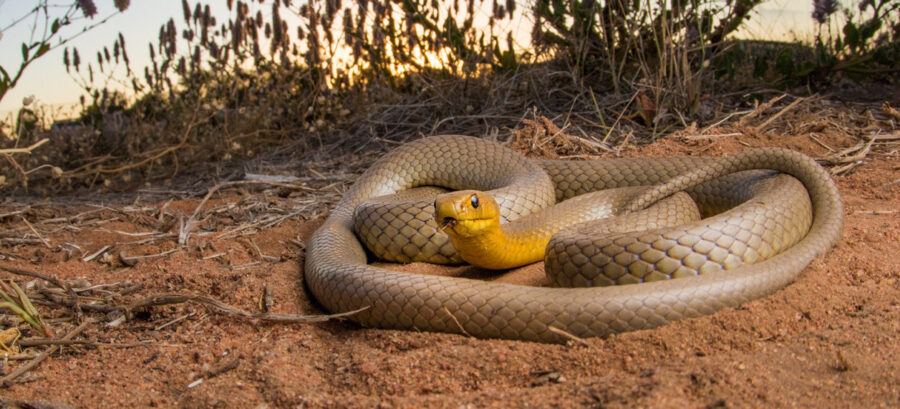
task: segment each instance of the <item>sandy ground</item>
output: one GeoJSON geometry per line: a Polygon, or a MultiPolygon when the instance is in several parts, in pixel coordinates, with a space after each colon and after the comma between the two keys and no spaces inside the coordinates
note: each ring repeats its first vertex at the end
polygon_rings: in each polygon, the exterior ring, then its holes
{"type": "MultiPolygon", "coordinates": [[[[367,329],[343,320],[316,324],[275,324],[225,315],[195,303],[151,307],[114,328],[106,325],[110,318],[101,313],[85,313],[100,322],[89,324],[82,337],[101,345],[67,346],[0,394],[7,399],[78,407],[369,408],[436,407],[457,408],[508,407],[684,408],[807,407],[900,407],[900,203],[900,165],[896,146],[872,149],[859,166],[836,179],[845,202],[845,231],[839,246],[811,264],[795,283],[771,296],[736,308],[654,329],[588,340],[589,344],[553,345],[514,341],[473,339],[458,335],[367,329]]],[[[302,245],[323,218],[311,210],[292,217],[303,192],[264,194],[239,190],[227,190],[206,203],[196,235],[185,246],[176,246],[179,221],[185,221],[199,204],[200,198],[177,199],[162,194],[130,193],[112,200],[101,194],[44,201],[32,199],[23,214],[48,242],[0,244],[0,263],[69,280],[84,279],[93,285],[129,281],[143,285],[136,293],[105,296],[117,305],[156,293],[203,294],[255,313],[269,299],[272,313],[322,314],[303,284],[302,245]],[[291,216],[276,224],[217,237],[250,220],[271,214],[291,216]],[[115,255],[151,255],[176,250],[126,267],[115,255]],[[106,246],[113,247],[91,261],[82,260],[106,246]]],[[[756,146],[787,146],[817,157],[859,143],[857,137],[819,132],[815,141],[802,129],[793,135],[756,134],[728,135],[703,140],[669,137],[643,147],[625,146],[621,156],[678,155],[717,155],[756,146]]],[[[72,308],[37,306],[44,313],[60,336],[73,328],[72,308]]],[[[35,238],[18,214],[0,219],[0,228],[35,238]]],[[[24,198],[0,203],[0,215],[22,210],[24,198]]],[[[24,361],[9,360],[2,371],[8,373],[24,361]]],[[[403,269],[415,272],[430,269],[416,264],[403,269]]],[[[3,273],[24,284],[31,279],[3,273]]]]}

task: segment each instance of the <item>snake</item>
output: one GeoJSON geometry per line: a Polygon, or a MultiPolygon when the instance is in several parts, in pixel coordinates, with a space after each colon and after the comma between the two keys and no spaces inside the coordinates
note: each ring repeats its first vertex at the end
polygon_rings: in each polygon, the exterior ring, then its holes
{"type": "MultiPolygon", "coordinates": [[[[697,205],[685,192],[678,192],[643,211],[618,215],[635,195],[646,190],[639,187],[626,187],[583,194],[505,224],[500,223],[500,206],[490,194],[474,190],[461,190],[437,195],[434,200],[434,219],[440,231],[447,235],[460,258],[471,265],[492,270],[513,269],[545,259],[546,273],[550,279],[564,273],[584,275],[582,269],[565,269],[552,254],[569,254],[564,250],[572,245],[588,257],[596,255],[596,251],[582,250],[585,246],[578,242],[580,238],[687,224],[702,218],[697,205]],[[559,232],[569,227],[580,225],[591,233],[580,234],[576,233],[574,239],[552,240],[559,232]],[[545,258],[547,248],[551,257],[545,258]],[[595,220],[600,223],[586,223],[595,220]]],[[[659,275],[640,274],[651,281],[659,275]]],[[[361,226],[357,221],[357,232],[373,227],[361,226]]]]}
{"type": "MultiPolygon", "coordinates": [[[[349,318],[366,327],[455,333],[478,337],[558,343],[570,340],[657,327],[677,320],[698,317],[769,295],[791,283],[812,261],[837,244],[842,234],[843,208],[839,193],[828,172],[805,154],[782,148],[757,148],[724,157],[664,157],[574,161],[529,159],[495,142],[463,135],[439,135],[416,140],[399,146],[380,158],[357,179],[306,243],[304,277],[308,290],[323,308],[334,313],[358,311],[349,318]],[[550,239],[544,258],[548,267],[575,273],[555,279],[553,287],[538,287],[463,278],[402,273],[368,264],[370,254],[356,233],[358,207],[373,200],[423,186],[437,186],[452,190],[472,189],[485,192],[497,202],[503,224],[538,213],[555,202],[606,189],[647,186],[627,199],[621,214],[637,214],[677,192],[685,191],[708,217],[688,224],[598,235],[593,222],[563,228],[550,239]]],[[[408,240],[386,257],[401,260],[416,257],[412,249],[421,249],[425,258],[459,262],[446,236],[436,238],[433,203],[419,204],[409,213],[397,213],[408,225],[387,230],[391,239],[408,240]]]]}

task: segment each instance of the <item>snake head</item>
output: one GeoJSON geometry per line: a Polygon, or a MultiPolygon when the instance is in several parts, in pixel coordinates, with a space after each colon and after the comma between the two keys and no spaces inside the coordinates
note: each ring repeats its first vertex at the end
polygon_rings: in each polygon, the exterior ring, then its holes
{"type": "Polygon", "coordinates": [[[499,226],[499,205],[490,195],[483,192],[472,190],[465,190],[441,194],[435,198],[435,220],[440,230],[451,236],[464,237],[477,236],[485,231],[499,226]]]}

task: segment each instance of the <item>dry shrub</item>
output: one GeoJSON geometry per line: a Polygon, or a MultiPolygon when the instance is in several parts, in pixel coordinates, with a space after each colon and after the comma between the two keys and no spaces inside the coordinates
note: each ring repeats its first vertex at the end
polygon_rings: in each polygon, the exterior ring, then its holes
{"type": "MultiPolygon", "coordinates": [[[[614,148],[628,137],[639,143],[717,116],[726,104],[714,98],[720,84],[710,83],[714,72],[707,66],[725,45],[725,36],[734,30],[758,1],[666,3],[609,1],[536,2],[532,49],[518,51],[513,46],[509,22],[517,11],[516,2],[368,0],[345,5],[336,0],[313,0],[299,5],[288,1],[228,1],[230,17],[216,18],[207,6],[183,0],[183,20],[171,19],[161,27],[158,42],[149,46],[151,64],[142,70],[131,68],[124,36],[120,35],[90,63],[83,62],[77,49],[66,50],[65,65],[81,80],[87,95],[80,120],[56,129],[36,129],[33,136],[52,140],[34,155],[22,158],[23,169],[39,169],[48,162],[59,166],[64,172],[35,171],[27,177],[61,182],[56,187],[68,188],[174,176],[186,166],[204,165],[217,173],[274,147],[302,152],[338,145],[355,149],[439,133],[464,133],[494,137],[519,125],[519,120],[540,111],[532,126],[553,137],[534,148],[541,152],[560,151],[564,156],[591,154],[614,148]],[[111,73],[124,67],[138,97],[127,104],[105,86],[111,73]],[[422,55],[442,55],[438,63],[424,61],[422,55]]],[[[8,186],[24,186],[24,173],[3,169],[8,186]]]]}
{"type": "Polygon", "coordinates": [[[578,144],[574,142],[574,138],[555,125],[549,118],[535,114],[535,119],[525,119],[521,121],[523,126],[515,129],[511,133],[507,146],[530,157],[557,159],[561,156],[574,155],[583,153],[578,144]]]}

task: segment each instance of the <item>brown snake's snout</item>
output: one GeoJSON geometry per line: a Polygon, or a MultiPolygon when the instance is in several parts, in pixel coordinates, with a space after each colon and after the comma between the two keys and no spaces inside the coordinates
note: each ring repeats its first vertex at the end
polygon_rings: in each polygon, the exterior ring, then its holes
{"type": "Polygon", "coordinates": [[[442,218],[440,217],[440,213],[439,202],[436,198],[433,203],[433,207],[432,209],[435,216],[435,221],[438,225],[438,229],[442,231],[449,227],[452,227],[457,221],[455,218],[447,216],[442,218]]]}

